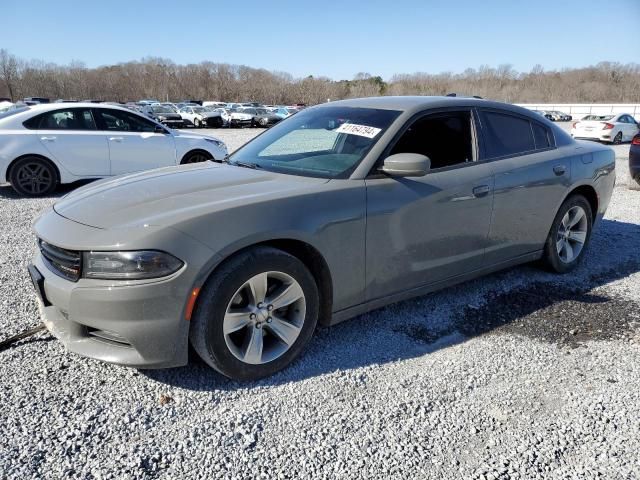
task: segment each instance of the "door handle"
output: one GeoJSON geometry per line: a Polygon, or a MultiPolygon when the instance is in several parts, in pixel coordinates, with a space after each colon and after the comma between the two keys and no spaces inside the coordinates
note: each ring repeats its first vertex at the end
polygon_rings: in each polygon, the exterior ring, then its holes
{"type": "Polygon", "coordinates": [[[566,170],[566,169],[565,165],[557,165],[553,167],[553,172],[554,170],[555,175],[560,176],[565,174],[566,170]]]}
{"type": "Polygon", "coordinates": [[[53,136],[45,136],[40,138],[42,139],[40,140],[45,141],[55,141],[57,137],[53,136]]]}
{"type": "Polygon", "coordinates": [[[483,197],[487,195],[490,191],[490,189],[489,185],[481,185],[473,188],[472,192],[475,197],[483,197]]]}
{"type": "Polygon", "coordinates": [[[124,141],[123,140],[123,137],[109,137],[109,141],[120,142],[124,141]]]}

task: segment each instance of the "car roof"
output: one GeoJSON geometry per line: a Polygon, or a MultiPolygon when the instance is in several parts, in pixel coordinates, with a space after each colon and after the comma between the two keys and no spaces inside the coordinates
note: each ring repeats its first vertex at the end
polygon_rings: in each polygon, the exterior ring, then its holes
{"type": "Polygon", "coordinates": [[[328,106],[340,106],[402,111],[410,113],[416,113],[426,109],[450,107],[476,107],[493,108],[509,111],[530,117],[534,114],[532,111],[512,104],[483,99],[475,97],[451,96],[382,96],[380,97],[372,97],[349,99],[326,103],[311,108],[320,108],[328,106]]]}

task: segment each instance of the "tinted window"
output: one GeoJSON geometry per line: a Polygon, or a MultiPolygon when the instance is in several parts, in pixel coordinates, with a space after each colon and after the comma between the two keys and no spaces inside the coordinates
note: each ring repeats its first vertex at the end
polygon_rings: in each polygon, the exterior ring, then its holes
{"type": "Polygon", "coordinates": [[[431,168],[436,169],[473,161],[473,157],[471,125],[471,112],[456,112],[434,116],[429,116],[416,120],[403,134],[391,150],[390,155],[401,153],[415,153],[426,155],[431,161],[431,168]]]}
{"type": "Polygon", "coordinates": [[[95,130],[96,126],[90,110],[86,109],[69,109],[67,110],[58,110],[44,113],[24,122],[24,126],[29,129],[52,130],[95,130]]]}
{"type": "Polygon", "coordinates": [[[99,111],[103,124],[103,128],[110,131],[152,132],[154,132],[156,128],[156,124],[132,113],[118,110],[105,110],[101,109],[99,111]]]}
{"type": "Polygon", "coordinates": [[[534,150],[535,146],[531,127],[529,121],[522,118],[506,114],[502,114],[493,112],[483,112],[483,131],[486,141],[487,157],[492,158],[520,154],[534,150]]]}
{"type": "Polygon", "coordinates": [[[535,149],[543,149],[548,148],[552,146],[550,138],[550,133],[546,128],[539,124],[531,122],[532,127],[534,136],[535,144],[535,149]]]}

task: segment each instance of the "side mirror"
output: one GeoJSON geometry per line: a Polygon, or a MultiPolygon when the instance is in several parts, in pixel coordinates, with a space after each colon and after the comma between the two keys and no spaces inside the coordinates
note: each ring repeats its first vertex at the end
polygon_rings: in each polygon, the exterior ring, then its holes
{"type": "Polygon", "coordinates": [[[392,177],[421,177],[427,174],[430,169],[430,159],[424,155],[412,153],[400,153],[389,156],[385,159],[380,171],[392,177]]]}
{"type": "Polygon", "coordinates": [[[154,133],[166,134],[168,133],[166,129],[158,125],[155,128],[154,133]]]}

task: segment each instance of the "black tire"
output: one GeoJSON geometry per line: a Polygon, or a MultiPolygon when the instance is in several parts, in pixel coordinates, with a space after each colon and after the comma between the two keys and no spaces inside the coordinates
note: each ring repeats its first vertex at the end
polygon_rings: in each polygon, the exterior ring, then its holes
{"type": "Polygon", "coordinates": [[[287,367],[303,350],[313,335],[318,320],[319,310],[318,288],[312,275],[303,263],[297,258],[283,251],[269,247],[256,247],[230,258],[209,278],[199,295],[198,301],[191,322],[190,339],[192,345],[203,361],[222,374],[230,378],[240,380],[254,380],[271,375],[287,367]],[[285,273],[297,281],[304,294],[305,308],[304,320],[297,338],[287,350],[274,360],[259,364],[246,363],[234,355],[227,345],[223,329],[223,322],[227,307],[243,284],[257,274],[274,271],[285,273]]]}
{"type": "Polygon", "coordinates": [[[622,143],[622,132],[618,132],[614,138],[612,142],[613,144],[618,145],[622,143]]]}
{"type": "Polygon", "coordinates": [[[54,192],[58,183],[58,177],[56,168],[51,162],[42,158],[33,156],[29,156],[18,160],[11,168],[9,175],[9,180],[14,190],[22,196],[37,197],[48,195],[54,192]]]}
{"type": "Polygon", "coordinates": [[[593,215],[590,204],[586,198],[579,194],[575,194],[568,197],[558,210],[547,239],[545,243],[542,261],[546,269],[561,274],[569,272],[578,266],[584,256],[586,250],[592,233],[593,215]],[[556,246],[559,238],[559,231],[562,227],[562,219],[573,207],[580,207],[584,210],[586,219],[586,237],[581,249],[576,258],[568,262],[562,260],[556,246]]]}
{"type": "Polygon", "coordinates": [[[211,159],[214,157],[210,153],[202,150],[196,150],[187,153],[183,158],[181,162],[181,165],[193,163],[200,163],[211,159]]]}
{"type": "Polygon", "coordinates": [[[196,128],[200,128],[202,127],[202,123],[198,118],[194,119],[194,127],[196,128]]]}
{"type": "Polygon", "coordinates": [[[259,125],[264,128],[266,128],[268,125],[268,120],[265,118],[263,118],[259,120],[259,125]]]}

